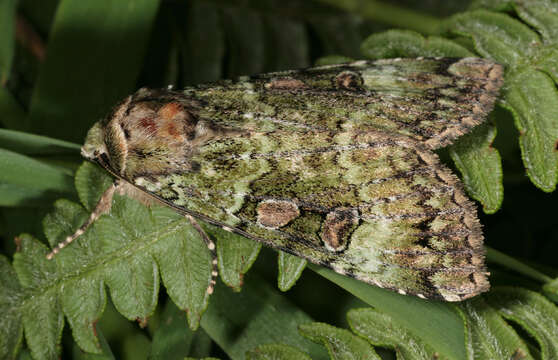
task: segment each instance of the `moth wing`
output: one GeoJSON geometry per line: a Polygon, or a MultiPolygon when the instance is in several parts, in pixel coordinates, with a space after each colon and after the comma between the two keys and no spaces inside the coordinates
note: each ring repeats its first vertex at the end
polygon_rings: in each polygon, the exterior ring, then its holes
{"type": "Polygon", "coordinates": [[[337,132],[308,130],[306,134],[285,131],[253,132],[239,136],[216,140],[203,145],[192,159],[200,165],[195,171],[137,177],[129,180],[174,207],[258,241],[374,285],[422,297],[457,301],[468,298],[488,289],[484,266],[481,231],[474,205],[467,199],[459,182],[427,147],[409,138],[375,131],[361,132],[337,132]]]}
{"type": "Polygon", "coordinates": [[[210,85],[186,91],[187,95],[199,99],[205,104],[201,113],[202,117],[217,119],[227,126],[250,127],[254,129],[323,130],[354,129],[360,131],[381,131],[403,135],[416,140],[433,149],[445,146],[485,120],[492,108],[502,85],[502,67],[490,60],[474,58],[418,58],[414,59],[386,59],[325,66],[303,70],[270,73],[241,79],[237,82],[227,82],[220,86],[210,85]]]}

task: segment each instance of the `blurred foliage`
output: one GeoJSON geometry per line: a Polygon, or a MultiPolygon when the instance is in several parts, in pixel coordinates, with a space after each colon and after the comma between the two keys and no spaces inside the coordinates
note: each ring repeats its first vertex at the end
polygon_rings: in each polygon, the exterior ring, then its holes
{"type": "Polygon", "coordinates": [[[0,5],[0,242],[0,358],[5,359],[148,359],[190,358],[275,359],[347,359],[351,358],[426,359],[436,354],[442,359],[490,358],[497,359],[555,359],[558,353],[558,264],[558,221],[555,215],[556,202],[558,119],[558,46],[558,1],[480,0],[469,6],[468,1],[282,0],[95,0],[1,0],[0,5]],[[382,290],[313,265],[303,272],[304,261],[277,253],[245,239],[207,227],[209,234],[217,239],[221,280],[211,298],[203,294],[210,269],[204,246],[181,218],[166,209],[146,209],[129,199],[117,198],[114,211],[52,263],[44,259],[48,244],[57,243],[83,221],[110,178],[89,163],[80,167],[79,146],[88,128],[118,100],[139,87],[184,86],[242,75],[364,58],[471,55],[493,58],[506,66],[506,83],[501,103],[491,115],[491,121],[446,150],[461,174],[469,195],[481,203],[492,292],[459,305],[427,301],[382,290]],[[159,230],[157,223],[173,229],[163,236],[152,235],[159,230]],[[96,243],[94,232],[105,233],[108,240],[96,243]],[[138,230],[132,235],[124,231],[130,227],[138,230]]]}

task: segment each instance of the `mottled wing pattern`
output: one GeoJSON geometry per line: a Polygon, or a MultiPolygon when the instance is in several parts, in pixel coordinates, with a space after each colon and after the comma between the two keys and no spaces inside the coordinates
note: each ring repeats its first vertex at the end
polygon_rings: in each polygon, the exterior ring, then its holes
{"type": "Polygon", "coordinates": [[[447,58],[419,58],[415,59],[389,59],[325,66],[309,69],[265,74],[217,84],[211,84],[186,91],[187,95],[200,100],[204,104],[199,115],[216,120],[225,125],[234,124],[243,128],[264,129],[279,128],[324,129],[355,128],[363,131],[378,130],[405,135],[421,142],[433,149],[445,146],[477,125],[483,122],[492,108],[502,82],[502,67],[489,60],[474,58],[457,59],[447,58]]]}
{"type": "Polygon", "coordinates": [[[404,137],[380,132],[352,132],[308,131],[304,134],[283,131],[251,133],[206,144],[193,159],[202,166],[197,171],[186,176],[182,173],[144,176],[131,180],[175,207],[179,207],[254,239],[372,284],[420,296],[450,300],[461,300],[488,288],[483,266],[482,237],[474,206],[466,197],[459,182],[426,147],[404,137]]]}
{"type": "Polygon", "coordinates": [[[85,156],[99,162],[112,172],[178,210],[374,285],[422,297],[458,301],[468,298],[488,289],[483,257],[482,236],[474,205],[468,200],[459,181],[439,160],[432,150],[448,143],[482,121],[493,105],[501,80],[501,67],[486,59],[390,59],[268,74],[174,92],[142,89],[122,102],[109,117],[91,129],[83,149],[85,156]]]}

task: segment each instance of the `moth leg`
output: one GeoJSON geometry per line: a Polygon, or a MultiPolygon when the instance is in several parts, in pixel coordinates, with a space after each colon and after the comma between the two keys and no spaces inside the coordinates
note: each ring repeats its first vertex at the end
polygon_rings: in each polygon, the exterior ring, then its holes
{"type": "Polygon", "coordinates": [[[67,236],[65,240],[56,245],[52,250],[46,257],[49,260],[53,258],[58,252],[84,233],[102,214],[109,212],[112,204],[112,200],[115,192],[120,184],[120,180],[116,180],[102,195],[94,209],[85,223],[80,227],[71,235],[67,236]]]}
{"type": "Polygon", "coordinates": [[[212,266],[210,286],[206,289],[208,294],[212,294],[214,290],[216,284],[216,280],[218,275],[218,269],[217,267],[218,263],[215,243],[206,233],[199,224],[193,217],[189,215],[185,215],[185,216],[200,235],[206,244],[210,252],[212,260],[212,266]]]}

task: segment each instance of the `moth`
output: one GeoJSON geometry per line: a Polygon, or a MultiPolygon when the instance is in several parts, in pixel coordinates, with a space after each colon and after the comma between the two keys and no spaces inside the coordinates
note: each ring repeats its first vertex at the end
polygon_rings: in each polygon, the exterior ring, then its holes
{"type": "MultiPolygon", "coordinates": [[[[53,249],[50,258],[83,232],[102,213],[108,211],[114,191],[124,191],[133,196],[147,197],[163,203],[186,216],[202,234],[199,219],[373,285],[424,298],[459,302],[489,289],[484,261],[483,237],[475,206],[465,195],[462,184],[439,159],[433,150],[446,146],[484,120],[493,107],[502,83],[502,67],[489,60],[474,58],[398,58],[316,67],[303,70],[276,72],[187,88],[181,91],[141,89],[118,104],[111,114],[91,127],[81,151],[84,157],[99,164],[118,180],[103,196],[89,220],[73,235],[53,249]]],[[[217,275],[214,242],[203,235],[213,255],[213,286],[217,275]]]]}

